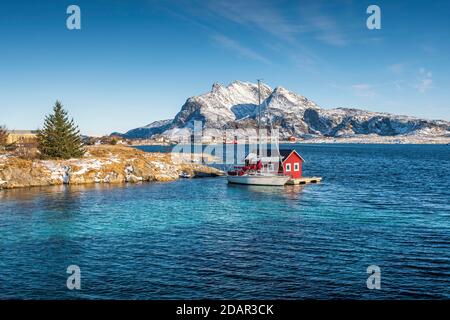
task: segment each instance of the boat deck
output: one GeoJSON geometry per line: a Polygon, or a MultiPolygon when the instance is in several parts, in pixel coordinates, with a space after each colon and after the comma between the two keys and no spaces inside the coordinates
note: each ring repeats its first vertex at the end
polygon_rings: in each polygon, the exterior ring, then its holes
{"type": "Polygon", "coordinates": [[[317,183],[321,182],[322,178],[320,177],[300,177],[302,178],[295,179],[291,179],[285,184],[290,185],[299,185],[306,184],[317,183]]]}

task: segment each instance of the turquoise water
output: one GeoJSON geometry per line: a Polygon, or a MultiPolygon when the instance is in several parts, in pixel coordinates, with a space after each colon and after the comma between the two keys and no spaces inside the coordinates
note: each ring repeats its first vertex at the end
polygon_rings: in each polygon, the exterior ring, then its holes
{"type": "Polygon", "coordinates": [[[227,185],[225,178],[185,179],[169,183],[147,183],[139,185],[50,187],[0,191],[0,298],[38,299],[53,298],[194,299],[198,298],[317,299],[391,299],[450,298],[450,146],[366,145],[296,145],[297,149],[307,161],[304,167],[305,174],[325,177],[323,183],[317,185],[289,186],[278,188],[227,185]],[[66,288],[66,267],[73,264],[81,268],[81,291],[71,291],[66,288]],[[377,264],[381,269],[381,290],[369,290],[366,286],[366,267],[377,264]]]}

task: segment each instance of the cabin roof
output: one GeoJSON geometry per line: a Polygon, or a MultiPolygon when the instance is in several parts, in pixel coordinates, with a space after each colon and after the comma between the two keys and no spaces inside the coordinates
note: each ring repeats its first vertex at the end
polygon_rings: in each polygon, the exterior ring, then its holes
{"type": "Polygon", "coordinates": [[[281,148],[280,153],[283,158],[282,162],[283,162],[288,159],[291,154],[294,153],[304,162],[305,162],[304,158],[294,149],[282,149],[281,148]]]}

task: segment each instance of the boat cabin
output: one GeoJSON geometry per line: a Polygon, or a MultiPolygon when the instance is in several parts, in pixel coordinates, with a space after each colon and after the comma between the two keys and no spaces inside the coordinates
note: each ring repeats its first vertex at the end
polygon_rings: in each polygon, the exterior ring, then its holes
{"type": "Polygon", "coordinates": [[[244,168],[248,168],[251,170],[256,170],[262,173],[275,173],[279,172],[280,163],[279,159],[279,155],[271,155],[270,149],[265,155],[260,155],[258,156],[256,152],[251,152],[246,156],[245,160],[245,164],[244,168]]]}

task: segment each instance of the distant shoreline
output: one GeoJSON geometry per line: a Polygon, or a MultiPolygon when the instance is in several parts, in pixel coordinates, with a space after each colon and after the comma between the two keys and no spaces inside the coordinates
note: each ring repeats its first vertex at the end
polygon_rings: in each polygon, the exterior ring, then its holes
{"type": "MultiPolygon", "coordinates": [[[[315,138],[303,140],[298,140],[294,142],[290,141],[279,141],[279,144],[293,145],[298,144],[373,144],[386,145],[390,144],[421,145],[450,145],[450,137],[413,137],[415,138],[407,137],[378,137],[368,138],[350,137],[348,138],[315,138]]],[[[182,145],[186,145],[190,144],[186,142],[174,143],[170,144],[170,143],[149,142],[150,143],[133,143],[129,146],[135,147],[144,146],[163,146],[170,147],[178,144],[182,145]]],[[[213,143],[206,142],[202,143],[189,143],[192,145],[221,145],[221,143],[213,143]]],[[[223,145],[240,145],[244,144],[246,145],[249,143],[227,143],[223,145]]]]}
{"type": "MultiPolygon", "coordinates": [[[[314,143],[321,144],[321,143],[328,144],[392,144],[415,144],[419,145],[424,144],[439,144],[446,145],[450,143],[450,137],[420,137],[398,136],[386,136],[382,137],[376,136],[378,137],[356,137],[334,138],[314,138],[305,140],[301,140],[294,142],[300,144],[314,143]]],[[[282,143],[293,143],[288,141],[281,142],[282,143]]]]}

